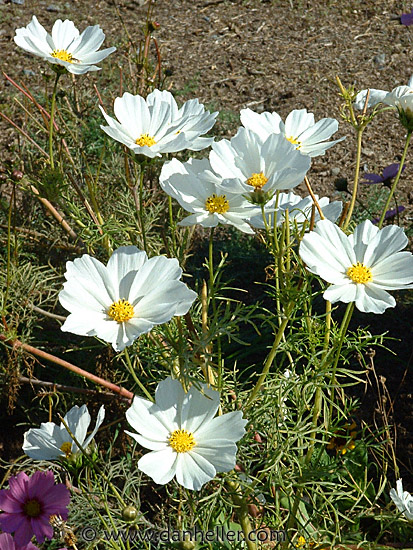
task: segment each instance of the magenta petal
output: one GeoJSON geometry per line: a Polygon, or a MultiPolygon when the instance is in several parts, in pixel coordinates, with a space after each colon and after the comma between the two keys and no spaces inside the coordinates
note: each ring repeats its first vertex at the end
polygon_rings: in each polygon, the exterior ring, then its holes
{"type": "Polygon", "coordinates": [[[20,472],[17,476],[14,476],[9,479],[9,491],[13,498],[24,503],[27,498],[27,486],[29,482],[29,478],[24,472],[20,472]]]}
{"type": "Polygon", "coordinates": [[[35,499],[40,502],[44,500],[45,493],[54,488],[54,477],[53,472],[49,471],[46,472],[38,471],[33,474],[28,485],[28,493],[29,499],[35,499]]]}
{"type": "Polygon", "coordinates": [[[44,517],[40,516],[40,517],[31,519],[31,525],[32,531],[36,537],[37,542],[41,543],[46,539],[44,538],[52,539],[54,534],[53,528],[49,522],[49,517],[44,517]]]}
{"type": "Polygon", "coordinates": [[[43,495],[43,512],[49,516],[53,514],[57,514],[61,515],[63,519],[67,519],[68,512],[67,507],[70,501],[70,492],[64,484],[59,484],[54,486],[52,491],[49,491],[47,495],[43,495]]]}
{"type": "Polygon", "coordinates": [[[3,533],[1,534],[0,535],[0,546],[1,550],[15,550],[15,546],[13,537],[9,534],[7,533],[3,533]]]}
{"type": "Polygon", "coordinates": [[[15,545],[18,547],[26,545],[30,542],[33,535],[33,532],[31,528],[30,522],[23,515],[21,523],[15,531],[14,535],[15,545]]]}
{"type": "MultiPolygon", "coordinates": [[[[4,513],[0,515],[0,529],[7,533],[12,533],[20,529],[22,525],[26,522],[26,518],[22,513],[16,514],[4,513]]],[[[31,536],[29,539],[30,540],[31,536]]]]}
{"type": "Polygon", "coordinates": [[[6,493],[0,495],[0,509],[5,512],[12,513],[21,513],[23,508],[24,502],[16,500],[7,490],[2,490],[6,493]]]}

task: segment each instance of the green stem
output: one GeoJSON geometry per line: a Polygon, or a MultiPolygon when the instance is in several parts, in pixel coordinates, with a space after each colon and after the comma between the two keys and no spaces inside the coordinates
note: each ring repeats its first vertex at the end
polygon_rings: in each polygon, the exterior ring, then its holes
{"type": "Polygon", "coordinates": [[[412,133],[413,132],[409,131],[408,132],[402,157],[400,163],[398,172],[395,178],[391,188],[385,205],[378,225],[379,229],[382,227],[385,217],[387,211],[394,193],[402,172],[405,161],[410,140],[412,133]]]}
{"type": "Polygon", "coordinates": [[[147,252],[147,244],[145,226],[144,220],[143,195],[143,187],[144,173],[143,164],[140,164],[139,183],[139,214],[143,244],[144,251],[147,252]]]}
{"type": "Polygon", "coordinates": [[[254,540],[252,540],[251,533],[253,532],[253,528],[250,521],[248,513],[248,507],[247,503],[242,494],[241,488],[239,483],[234,481],[227,480],[227,484],[231,490],[231,498],[236,508],[235,512],[241,525],[244,535],[245,540],[248,550],[257,550],[257,546],[254,540]]]}
{"type": "Polygon", "coordinates": [[[245,409],[249,408],[252,403],[255,399],[270,369],[275,356],[277,352],[278,347],[283,336],[285,330],[289,321],[289,317],[292,309],[291,305],[285,314],[285,316],[282,320],[274,340],[274,342],[265,363],[261,374],[256,384],[248,398],[245,409]]]}
{"type": "Polygon", "coordinates": [[[127,348],[124,349],[124,354],[126,361],[127,366],[129,371],[135,382],[146,396],[149,400],[153,402],[154,400],[153,398],[145,387],[141,382],[137,376],[133,367],[127,348]]]}
{"type": "Polygon", "coordinates": [[[342,347],[347,330],[354,310],[354,302],[350,302],[347,307],[341,324],[339,340],[338,346],[335,358],[332,369],[331,378],[331,392],[329,409],[328,426],[328,431],[330,431],[332,422],[333,406],[334,408],[335,389],[336,371],[341,352],[342,347]]]}
{"type": "MultiPolygon", "coordinates": [[[[215,298],[214,270],[213,257],[213,245],[214,227],[211,228],[209,243],[209,253],[208,257],[209,277],[209,296],[212,306],[213,314],[214,318],[214,322],[216,325],[218,321],[217,314],[217,310],[215,298]]],[[[221,391],[222,385],[222,360],[221,339],[219,333],[217,333],[217,368],[218,366],[217,387],[218,391],[221,391]]]]}
{"type": "Polygon", "coordinates": [[[357,149],[356,164],[354,180],[353,188],[352,197],[346,220],[343,226],[343,230],[346,229],[352,217],[353,212],[357,196],[359,178],[360,170],[361,157],[362,139],[362,134],[364,130],[363,126],[356,127],[357,135],[357,149]]]}
{"type": "Polygon", "coordinates": [[[168,205],[169,221],[171,233],[173,252],[176,256],[177,255],[176,246],[176,237],[175,233],[176,225],[174,221],[173,212],[172,197],[168,195],[168,205]]]}
{"type": "Polygon", "coordinates": [[[326,326],[326,330],[324,338],[324,342],[322,360],[323,361],[327,353],[328,348],[329,344],[331,329],[331,302],[327,300],[326,301],[326,320],[325,322],[326,326]]]}
{"type": "Polygon", "coordinates": [[[98,473],[105,481],[111,489],[114,495],[117,499],[121,505],[121,506],[126,507],[126,503],[125,502],[116,488],[105,474],[88,455],[85,450],[79,442],[76,437],[70,429],[67,423],[63,417],[59,415],[60,420],[66,429],[68,433],[75,443],[94,471],[98,473]]]}
{"type": "Polygon", "coordinates": [[[8,214],[7,231],[7,257],[6,280],[6,287],[4,295],[3,306],[3,312],[6,312],[8,296],[11,283],[11,222],[12,218],[13,206],[15,194],[15,183],[13,183],[12,193],[10,198],[10,202],[8,214]]]}
{"type": "Polygon", "coordinates": [[[56,76],[53,91],[52,93],[51,108],[49,126],[49,147],[50,165],[53,171],[54,168],[53,147],[53,140],[54,118],[55,113],[56,97],[57,87],[61,72],[56,72],[56,76]]]}

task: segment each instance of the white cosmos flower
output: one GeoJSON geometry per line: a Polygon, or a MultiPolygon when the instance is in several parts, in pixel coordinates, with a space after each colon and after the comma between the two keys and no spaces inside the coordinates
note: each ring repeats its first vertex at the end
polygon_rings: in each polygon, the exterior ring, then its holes
{"type": "Polygon", "coordinates": [[[258,190],[271,195],[277,190],[290,189],[300,184],[309,168],[311,162],[309,157],[301,154],[282,134],[271,134],[265,139],[250,130],[240,127],[237,133],[230,141],[222,140],[213,144],[210,156],[210,163],[212,168],[218,175],[222,181],[222,188],[226,191],[236,193],[251,193],[258,190]]]}
{"type": "MultiPolygon", "coordinates": [[[[286,210],[288,210],[288,215],[292,226],[296,224],[300,230],[305,222],[311,220],[313,201],[310,195],[304,198],[292,192],[288,193],[280,193],[278,197],[278,202],[276,194],[265,206],[265,213],[268,225],[272,227],[275,222],[278,227],[284,222],[286,210]]],[[[342,202],[338,201],[330,202],[329,197],[323,197],[319,199],[318,195],[315,195],[316,198],[325,218],[335,222],[340,216],[342,209],[342,202]]],[[[258,228],[265,228],[264,220],[261,213],[253,217],[249,220],[252,226],[258,228]]],[[[320,215],[316,207],[314,219],[316,224],[320,219],[320,215]]]]}
{"type": "Polygon", "coordinates": [[[236,443],[244,434],[247,421],[242,418],[242,412],[236,411],[215,417],[220,403],[220,393],[202,385],[202,393],[193,386],[185,393],[180,382],[169,377],[158,384],[155,395],[155,403],[136,396],[126,414],[128,422],[138,433],[126,432],[144,447],[152,450],[138,461],[138,468],[159,484],[166,484],[176,476],[177,482],[189,490],[199,490],[207,482],[214,478],[217,472],[229,472],[235,465],[237,448],[236,443]]]}
{"type": "MultiPolygon", "coordinates": [[[[31,458],[37,460],[54,460],[60,457],[67,457],[79,451],[77,446],[70,436],[63,423],[59,426],[52,422],[42,423],[40,428],[31,429],[24,434],[23,452],[31,458]]],[[[86,405],[82,405],[80,408],[76,405],[65,415],[64,419],[70,430],[76,438],[80,445],[85,448],[89,445],[104,420],[105,412],[104,406],[100,407],[97,418],[95,427],[90,435],[86,437],[91,418],[86,405]]]]}
{"type": "Polygon", "coordinates": [[[245,220],[258,213],[260,209],[252,205],[239,193],[224,192],[220,187],[221,179],[212,170],[208,159],[196,160],[192,159],[188,162],[182,163],[175,159],[163,165],[160,177],[160,185],[165,192],[177,200],[182,208],[192,214],[180,221],[178,225],[187,226],[198,224],[204,227],[215,227],[219,224],[231,225],[245,233],[254,234],[253,230],[245,220]]]}
{"type": "Polygon", "coordinates": [[[136,154],[141,154],[151,158],[159,156],[163,153],[171,153],[188,149],[197,151],[209,146],[213,142],[213,138],[205,138],[199,137],[205,133],[214,125],[217,112],[211,114],[195,99],[188,101],[179,109],[171,92],[155,90],[145,99],[139,95],[133,95],[127,92],[121,97],[116,98],[114,104],[114,112],[118,121],[109,116],[100,108],[109,126],[100,126],[109,136],[127,146],[136,154]]]}
{"type": "Polygon", "coordinates": [[[405,103],[407,100],[412,101],[413,87],[413,75],[407,85],[403,85],[396,87],[390,92],[377,89],[365,89],[358,93],[354,102],[355,107],[360,110],[364,108],[367,92],[370,91],[367,107],[373,107],[379,103],[381,103],[398,108],[403,97],[405,103]]]}
{"type": "Polygon", "coordinates": [[[324,298],[332,302],[342,301],[346,303],[355,302],[356,307],[363,312],[382,313],[389,307],[393,307],[397,304],[394,299],[386,290],[406,289],[413,288],[413,256],[409,251],[400,252],[409,242],[401,227],[390,225],[380,230],[368,220],[357,226],[353,234],[348,236],[336,225],[328,220],[318,221],[315,230],[304,236],[299,249],[299,254],[311,272],[316,274],[331,284],[324,293],[324,298]]]}
{"type": "Polygon", "coordinates": [[[167,322],[175,315],[184,315],[189,309],[197,295],[180,280],[182,272],[177,260],[159,256],[148,259],[146,253],[133,246],[127,246],[116,249],[105,266],[96,259],[86,254],[72,262],[67,262],[65,276],[67,280],[59,296],[59,301],[70,314],[60,329],[80,335],[96,336],[112,344],[115,350],[120,351],[131,344],[139,336],[150,331],[154,326],[167,322]]]}
{"type": "Polygon", "coordinates": [[[399,479],[396,483],[397,493],[395,489],[390,489],[390,496],[399,511],[403,513],[408,520],[413,521],[413,496],[408,492],[403,490],[402,479],[399,479]]]}
{"type": "Polygon", "coordinates": [[[94,64],[100,62],[117,49],[113,47],[98,51],[106,36],[98,25],[88,27],[80,34],[72,21],[68,20],[63,21],[57,20],[54,24],[50,36],[34,15],[31,22],[25,27],[17,29],[14,39],[15,43],[23,49],[52,63],[62,66],[69,72],[75,74],[83,74],[87,72],[101,70],[94,64]]]}
{"type": "Polygon", "coordinates": [[[338,120],[331,118],[324,118],[315,123],[314,113],[308,113],[306,109],[294,110],[290,112],[284,123],[279,115],[275,112],[264,112],[259,114],[249,109],[243,109],[241,112],[241,122],[245,128],[256,133],[264,140],[270,135],[274,133],[280,133],[298,149],[303,154],[312,157],[324,155],[325,151],[346,138],[344,137],[334,141],[326,142],[338,129],[338,120]]]}

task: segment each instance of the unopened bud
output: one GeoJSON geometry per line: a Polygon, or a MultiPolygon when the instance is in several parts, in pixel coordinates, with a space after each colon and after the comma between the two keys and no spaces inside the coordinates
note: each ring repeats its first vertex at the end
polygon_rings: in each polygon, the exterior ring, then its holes
{"type": "Polygon", "coordinates": [[[15,181],[20,181],[23,177],[24,176],[22,171],[18,170],[14,170],[12,173],[12,179],[15,181]]]}
{"type": "Polygon", "coordinates": [[[122,518],[126,521],[134,521],[137,517],[138,513],[137,509],[133,506],[128,506],[122,510],[122,518]]]}

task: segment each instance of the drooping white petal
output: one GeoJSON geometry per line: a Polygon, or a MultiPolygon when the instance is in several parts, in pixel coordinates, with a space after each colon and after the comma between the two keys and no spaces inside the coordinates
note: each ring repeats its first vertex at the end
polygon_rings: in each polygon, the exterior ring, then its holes
{"type": "MultiPolygon", "coordinates": [[[[383,101],[388,93],[387,91],[375,89],[370,89],[370,92],[367,107],[369,108],[374,106],[383,101]]],[[[368,90],[366,89],[358,93],[355,100],[354,105],[356,109],[360,110],[364,109],[365,104],[368,90]]]]}
{"type": "Polygon", "coordinates": [[[95,427],[91,433],[86,439],[84,442],[84,447],[87,447],[93,439],[97,432],[99,428],[103,422],[105,415],[105,409],[103,405],[99,409],[96,421],[95,427]]]}
{"type": "MultiPolygon", "coordinates": [[[[81,445],[83,444],[86,437],[87,431],[90,424],[91,418],[86,405],[82,405],[80,408],[77,406],[72,407],[65,416],[64,419],[68,426],[70,430],[81,445]]],[[[78,451],[77,446],[73,441],[72,448],[73,452],[78,451]]],[[[62,431],[66,432],[66,429],[62,422],[61,427],[62,431]]],[[[67,433],[68,441],[72,441],[72,439],[68,432],[67,433]]]]}

